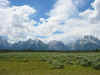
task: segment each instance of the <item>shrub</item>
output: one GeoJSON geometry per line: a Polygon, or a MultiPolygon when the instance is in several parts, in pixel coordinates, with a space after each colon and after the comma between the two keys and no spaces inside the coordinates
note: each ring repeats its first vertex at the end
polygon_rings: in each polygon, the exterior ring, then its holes
{"type": "Polygon", "coordinates": [[[66,63],[68,64],[75,65],[79,64],[79,59],[77,59],[76,57],[70,58],[71,57],[67,57],[66,63]]]}
{"type": "Polygon", "coordinates": [[[0,71],[2,72],[6,72],[8,70],[6,68],[2,68],[0,71]]]}
{"type": "Polygon", "coordinates": [[[93,65],[93,67],[94,69],[99,70],[100,70],[100,62],[93,65]]]}
{"type": "Polygon", "coordinates": [[[54,63],[53,62],[53,59],[49,59],[46,61],[50,64],[54,63]]]}
{"type": "Polygon", "coordinates": [[[64,64],[59,62],[60,61],[53,61],[51,65],[51,69],[64,69],[64,64]]]}
{"type": "Polygon", "coordinates": [[[25,63],[29,62],[29,60],[25,59],[22,61],[25,63]]]}
{"type": "Polygon", "coordinates": [[[41,57],[40,60],[41,61],[45,62],[49,59],[45,57],[41,57]]]}
{"type": "Polygon", "coordinates": [[[64,69],[64,65],[62,64],[57,64],[55,65],[54,65],[50,68],[53,69],[64,69]]]}
{"type": "Polygon", "coordinates": [[[79,60],[85,58],[82,56],[78,56],[75,58],[79,60]]]}
{"type": "Polygon", "coordinates": [[[84,58],[84,59],[79,60],[79,64],[83,66],[87,67],[92,65],[92,61],[89,60],[84,58]]]}
{"type": "Polygon", "coordinates": [[[67,60],[66,63],[72,65],[74,65],[74,62],[71,60],[67,60]]]}
{"type": "Polygon", "coordinates": [[[100,58],[96,58],[96,62],[100,62],[100,58]]]}

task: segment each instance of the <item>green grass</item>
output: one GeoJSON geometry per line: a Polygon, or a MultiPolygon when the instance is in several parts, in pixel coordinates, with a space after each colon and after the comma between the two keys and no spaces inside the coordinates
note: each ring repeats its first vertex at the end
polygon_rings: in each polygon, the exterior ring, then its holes
{"type": "Polygon", "coordinates": [[[94,66],[95,64],[100,62],[100,53],[98,52],[99,53],[94,52],[80,53],[68,53],[52,52],[10,52],[6,53],[0,53],[0,75],[100,75],[100,70],[95,69],[94,66]],[[88,61],[92,63],[91,64],[89,63],[88,62],[88,61]],[[84,65],[85,63],[85,67],[84,65]]]}

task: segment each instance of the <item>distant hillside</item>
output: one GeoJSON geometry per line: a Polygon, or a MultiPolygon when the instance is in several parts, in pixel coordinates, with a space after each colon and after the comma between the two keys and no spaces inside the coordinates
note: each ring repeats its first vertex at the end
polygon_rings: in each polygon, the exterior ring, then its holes
{"type": "Polygon", "coordinates": [[[26,41],[20,41],[13,44],[9,43],[5,38],[1,37],[0,38],[0,50],[21,50],[26,51],[24,50],[28,50],[32,51],[30,50],[35,51],[33,50],[40,51],[44,51],[42,50],[47,51],[78,51],[76,50],[83,51],[88,51],[100,49],[100,40],[97,38],[93,36],[84,36],[83,38],[76,40],[76,41],[66,45],[67,44],[62,43],[64,42],[54,40],[49,42],[50,43],[46,44],[42,41],[40,40],[32,40],[30,39],[26,41]]]}

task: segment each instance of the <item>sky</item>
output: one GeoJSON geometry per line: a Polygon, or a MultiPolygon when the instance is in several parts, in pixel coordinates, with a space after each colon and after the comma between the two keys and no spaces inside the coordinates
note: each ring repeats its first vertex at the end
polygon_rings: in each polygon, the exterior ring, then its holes
{"type": "Polygon", "coordinates": [[[93,35],[99,38],[100,38],[100,33],[99,35],[100,29],[100,8],[100,0],[0,0],[0,36],[6,37],[10,42],[14,41],[14,42],[18,41],[22,40],[20,41],[31,39],[36,40],[34,39],[39,39],[45,42],[47,42],[53,40],[62,41],[65,43],[69,42],[76,39],[86,35],[93,35]]]}

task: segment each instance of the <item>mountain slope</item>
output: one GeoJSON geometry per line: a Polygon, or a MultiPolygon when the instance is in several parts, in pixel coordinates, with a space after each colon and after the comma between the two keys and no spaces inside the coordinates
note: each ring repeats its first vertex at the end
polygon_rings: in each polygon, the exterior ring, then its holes
{"type": "Polygon", "coordinates": [[[0,50],[53,50],[60,51],[77,50],[75,51],[80,50],[88,50],[86,51],[91,50],[93,50],[100,49],[100,40],[98,38],[91,36],[85,36],[82,38],[75,41],[77,42],[73,42],[70,44],[65,45],[63,42],[54,40],[49,42],[50,43],[46,44],[42,41],[37,39],[38,40],[34,40],[30,39],[26,41],[20,41],[13,44],[9,43],[8,40],[3,37],[0,37],[0,50]]]}
{"type": "Polygon", "coordinates": [[[52,42],[51,40],[48,44],[49,50],[69,50],[69,46],[68,48],[63,42],[54,40],[52,42]]]}
{"type": "Polygon", "coordinates": [[[84,36],[83,38],[79,39],[74,43],[72,48],[75,50],[95,50],[100,48],[100,40],[95,37],[91,36],[84,36]]]}

